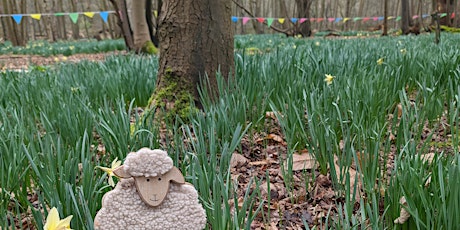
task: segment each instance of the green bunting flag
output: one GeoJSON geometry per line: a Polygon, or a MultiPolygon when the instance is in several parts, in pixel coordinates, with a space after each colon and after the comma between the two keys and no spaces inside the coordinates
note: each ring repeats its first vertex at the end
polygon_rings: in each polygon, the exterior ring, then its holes
{"type": "Polygon", "coordinates": [[[77,23],[79,15],[78,13],[70,13],[69,16],[72,22],[75,24],[77,23]]]}
{"type": "Polygon", "coordinates": [[[267,25],[269,28],[272,24],[274,20],[273,18],[268,18],[266,19],[267,23],[267,25]]]}

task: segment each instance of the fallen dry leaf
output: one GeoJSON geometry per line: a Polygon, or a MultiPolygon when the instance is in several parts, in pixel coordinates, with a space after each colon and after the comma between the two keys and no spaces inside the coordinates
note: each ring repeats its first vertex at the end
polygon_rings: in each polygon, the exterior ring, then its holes
{"type": "MultiPolygon", "coordinates": [[[[400,214],[400,216],[396,219],[394,221],[395,224],[404,224],[409,218],[411,216],[410,213],[408,213],[404,207],[401,207],[400,214]]],[[[407,206],[407,202],[404,196],[400,198],[400,204],[403,206],[407,206]]]]}
{"type": "Polygon", "coordinates": [[[233,152],[230,162],[230,167],[233,168],[237,167],[239,165],[243,165],[249,161],[247,158],[240,154],[235,152],[234,154],[233,152]]]}
{"type": "MultiPolygon", "coordinates": [[[[302,154],[294,153],[292,156],[292,162],[293,162],[292,166],[292,170],[294,171],[307,170],[315,168],[316,164],[316,160],[315,160],[314,156],[307,151],[306,150],[301,153],[302,154]]],[[[283,163],[286,165],[288,164],[287,160],[283,163]]]]}
{"type": "Polygon", "coordinates": [[[280,136],[275,134],[270,134],[264,139],[273,140],[284,145],[285,145],[284,139],[280,136]]]}

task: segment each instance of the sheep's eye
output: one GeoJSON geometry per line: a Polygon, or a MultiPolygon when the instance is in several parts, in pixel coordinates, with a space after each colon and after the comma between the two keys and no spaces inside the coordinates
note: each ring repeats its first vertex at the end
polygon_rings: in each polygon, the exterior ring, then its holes
{"type": "Polygon", "coordinates": [[[158,178],[158,181],[161,181],[161,178],[158,178]]]}
{"type": "Polygon", "coordinates": [[[148,182],[151,180],[148,178],[145,180],[148,182]]]}

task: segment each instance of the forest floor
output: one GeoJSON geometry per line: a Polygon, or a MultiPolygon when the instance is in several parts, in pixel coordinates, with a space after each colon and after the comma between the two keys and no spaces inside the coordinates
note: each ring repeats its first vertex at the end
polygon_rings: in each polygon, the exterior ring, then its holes
{"type": "MultiPolygon", "coordinates": [[[[231,173],[238,189],[238,204],[236,205],[234,199],[228,200],[231,205],[238,206],[242,204],[247,190],[254,191],[256,185],[253,181],[254,177],[258,181],[258,185],[261,192],[256,198],[254,212],[260,204],[262,208],[251,225],[251,229],[268,229],[272,230],[283,229],[304,229],[305,222],[311,227],[324,224],[328,215],[334,216],[338,213],[339,205],[345,203],[345,198],[338,195],[334,189],[330,172],[325,175],[319,173],[315,161],[306,150],[294,153],[291,183],[286,183],[285,164],[283,164],[288,152],[284,135],[273,112],[266,112],[265,123],[267,132],[246,134],[241,143],[241,152],[235,152],[231,161],[231,173]]],[[[45,57],[33,55],[0,55],[0,70],[27,70],[35,66],[51,66],[59,63],[72,62],[78,62],[83,60],[94,61],[102,61],[108,56],[121,53],[119,52],[109,52],[111,53],[88,54],[78,54],[66,57],[61,55],[45,57]]],[[[431,154],[426,158],[432,158],[434,153],[453,149],[444,145],[440,149],[436,143],[446,143],[450,136],[446,135],[445,128],[448,123],[447,119],[444,115],[439,120],[437,125],[424,128],[422,139],[429,143],[431,154]]],[[[398,153],[396,146],[392,146],[390,153],[382,164],[386,164],[387,174],[390,179],[394,158],[398,153]]],[[[358,213],[360,208],[359,198],[367,198],[358,194],[353,213],[358,213]]],[[[382,213],[384,208],[384,197],[378,202],[382,213]]],[[[394,131],[388,130],[388,134],[393,138],[397,135],[394,131]]],[[[25,216],[23,220],[16,221],[29,222],[31,217],[25,216]]],[[[357,174],[356,169],[352,167],[349,172],[357,174]]],[[[358,189],[361,182],[356,181],[358,189]]]]}
{"type": "Polygon", "coordinates": [[[28,55],[10,54],[0,55],[0,70],[12,70],[19,71],[28,70],[31,68],[39,66],[44,67],[53,65],[59,63],[68,63],[66,62],[74,63],[85,60],[92,61],[102,61],[108,56],[124,53],[124,51],[118,51],[114,52],[101,53],[89,54],[76,54],[69,56],[60,55],[52,56],[28,55]]]}

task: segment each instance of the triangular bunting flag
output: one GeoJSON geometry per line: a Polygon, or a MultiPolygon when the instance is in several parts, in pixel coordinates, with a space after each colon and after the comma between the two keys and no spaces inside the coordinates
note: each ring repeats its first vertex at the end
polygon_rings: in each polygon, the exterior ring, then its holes
{"type": "Polygon", "coordinates": [[[429,14],[424,14],[423,13],[422,18],[426,18],[430,16],[429,14]]]}
{"type": "Polygon", "coordinates": [[[350,20],[350,18],[344,18],[343,22],[345,23],[346,22],[350,20]]]}
{"type": "Polygon", "coordinates": [[[22,19],[23,15],[15,14],[13,15],[12,16],[12,17],[17,24],[20,24],[22,19]]]}
{"type": "Polygon", "coordinates": [[[106,11],[98,13],[100,14],[100,16],[105,23],[107,23],[108,19],[108,12],[104,12],[106,11]]]}
{"type": "Polygon", "coordinates": [[[399,16],[394,20],[399,21],[401,20],[401,16],[399,16]]]}
{"type": "Polygon", "coordinates": [[[336,18],[335,21],[337,23],[341,21],[343,19],[341,18],[336,18]]]}
{"type": "Polygon", "coordinates": [[[285,18],[278,18],[278,22],[281,24],[283,24],[285,22],[285,18]]]}
{"type": "Polygon", "coordinates": [[[265,18],[257,18],[257,20],[259,23],[263,23],[265,20],[265,18]]]}
{"type": "Polygon", "coordinates": [[[364,17],[366,18],[363,18],[364,23],[365,22],[371,19],[368,17],[364,17]]]}
{"type": "Polygon", "coordinates": [[[411,18],[416,19],[420,16],[416,15],[415,15],[411,18]]]}
{"type": "Polygon", "coordinates": [[[154,16],[157,17],[158,17],[158,11],[156,10],[154,10],[154,16]]]}
{"type": "Polygon", "coordinates": [[[84,15],[90,18],[93,18],[95,14],[94,12],[84,12],[84,15]]]}
{"type": "Polygon", "coordinates": [[[373,21],[378,21],[379,17],[373,17],[373,21]]]}
{"type": "Polygon", "coordinates": [[[380,21],[384,20],[384,17],[378,17],[378,21],[380,21]]]}
{"type": "Polygon", "coordinates": [[[456,18],[455,17],[455,13],[452,13],[451,18],[452,19],[456,18]]]}
{"type": "Polygon", "coordinates": [[[390,16],[386,19],[391,20],[396,18],[397,17],[391,16],[390,16]]]}
{"type": "Polygon", "coordinates": [[[243,17],[242,22],[244,26],[250,19],[249,17],[243,17]]]}
{"type": "Polygon", "coordinates": [[[356,17],[352,19],[354,20],[352,21],[357,21],[362,19],[360,17],[356,17]]]}
{"type": "Polygon", "coordinates": [[[309,19],[312,23],[313,22],[318,19],[315,18],[311,18],[309,19]]]}
{"type": "Polygon", "coordinates": [[[317,18],[318,23],[319,22],[321,22],[325,19],[323,18],[317,18]]]}
{"type": "Polygon", "coordinates": [[[300,18],[299,23],[301,24],[306,21],[307,21],[307,18],[300,18]]]}
{"type": "Polygon", "coordinates": [[[447,16],[447,13],[443,13],[439,16],[442,18],[447,16]]]}
{"type": "Polygon", "coordinates": [[[41,18],[41,14],[31,14],[30,17],[36,20],[40,20],[41,18]]]}
{"type": "Polygon", "coordinates": [[[329,23],[330,22],[334,22],[335,20],[335,18],[328,18],[329,23]]]}
{"type": "Polygon", "coordinates": [[[235,23],[238,21],[238,17],[232,16],[231,18],[232,22],[236,22],[235,23]]]}
{"type": "Polygon", "coordinates": [[[273,18],[268,18],[266,19],[267,23],[267,25],[269,28],[272,24],[274,20],[273,18]]]}
{"type": "Polygon", "coordinates": [[[69,16],[71,20],[74,24],[77,23],[79,15],[78,13],[69,13],[69,16]]]}
{"type": "Polygon", "coordinates": [[[296,18],[291,18],[291,22],[294,23],[295,23],[299,20],[296,18]]]}

